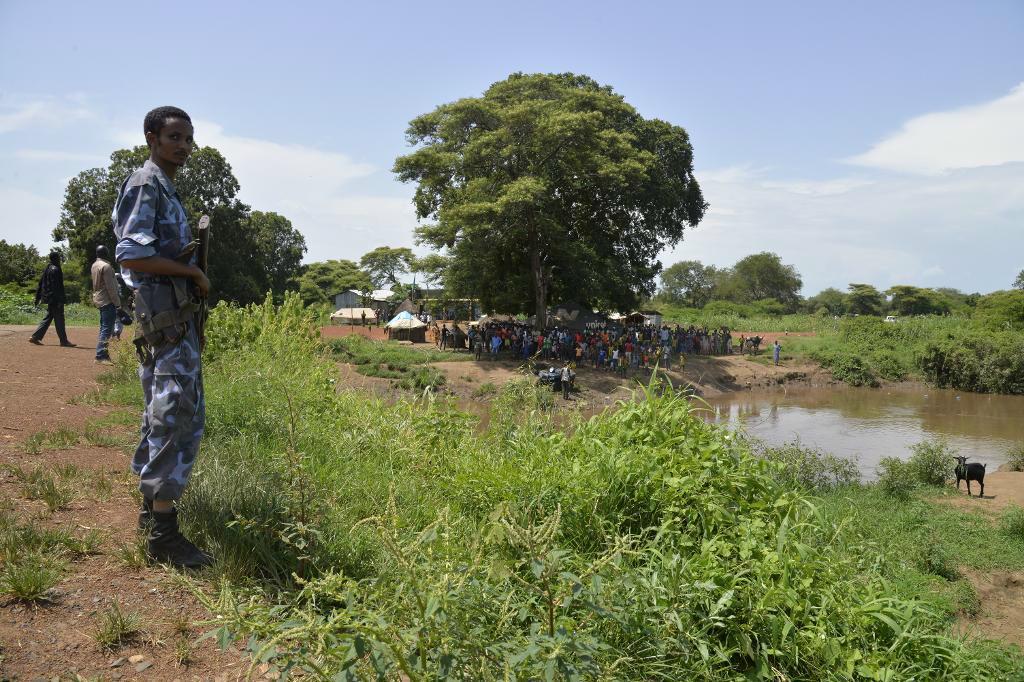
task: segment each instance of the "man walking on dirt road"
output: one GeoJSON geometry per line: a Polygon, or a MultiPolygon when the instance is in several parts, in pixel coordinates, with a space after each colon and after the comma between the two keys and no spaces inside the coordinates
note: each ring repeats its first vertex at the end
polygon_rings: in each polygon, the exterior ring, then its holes
{"type": "Polygon", "coordinates": [[[100,316],[99,333],[95,358],[97,363],[110,363],[110,358],[108,348],[109,339],[113,335],[116,318],[117,310],[121,305],[120,296],[106,246],[100,245],[96,249],[96,259],[91,267],[91,278],[93,294],[93,302],[99,310],[100,316]]]}
{"type": "Polygon", "coordinates": [[[39,306],[40,302],[47,303],[47,313],[30,338],[28,342],[38,345],[42,345],[42,339],[53,321],[61,346],[66,347],[76,347],[68,339],[66,332],[64,311],[65,299],[65,292],[62,269],[60,264],[61,256],[59,252],[55,251],[49,254],[50,263],[46,267],[40,279],[35,298],[35,306],[39,306]]]}
{"type": "Polygon", "coordinates": [[[211,286],[192,249],[192,232],[173,182],[176,173],[186,162],[193,148],[193,127],[189,115],[176,107],[161,107],[146,114],[143,127],[151,157],[122,183],[112,216],[116,241],[116,260],[121,264],[125,282],[135,290],[136,344],[141,362],[139,372],[145,401],[140,440],[133,457],[132,470],[139,476],[143,502],[139,517],[140,529],[148,531],[147,553],[150,560],[183,568],[197,568],[210,565],[213,559],[180,534],[175,504],[187,485],[204,430],[205,413],[199,336],[196,323],[197,297],[206,297],[211,286]]]}

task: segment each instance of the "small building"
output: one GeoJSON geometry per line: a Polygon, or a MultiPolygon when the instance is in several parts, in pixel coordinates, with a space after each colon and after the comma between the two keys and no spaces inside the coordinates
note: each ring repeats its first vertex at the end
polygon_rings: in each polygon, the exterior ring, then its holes
{"type": "Polygon", "coordinates": [[[335,294],[333,298],[333,304],[335,309],[346,308],[369,307],[378,308],[387,303],[389,299],[393,296],[393,292],[389,289],[381,289],[365,292],[351,289],[335,294]]]}

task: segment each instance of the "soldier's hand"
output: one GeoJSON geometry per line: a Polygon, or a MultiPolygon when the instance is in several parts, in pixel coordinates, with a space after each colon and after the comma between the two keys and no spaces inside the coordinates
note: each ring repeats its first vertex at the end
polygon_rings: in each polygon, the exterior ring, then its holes
{"type": "Polygon", "coordinates": [[[207,297],[210,289],[210,283],[206,275],[198,268],[196,268],[196,272],[193,276],[193,280],[199,291],[201,297],[207,297]]]}

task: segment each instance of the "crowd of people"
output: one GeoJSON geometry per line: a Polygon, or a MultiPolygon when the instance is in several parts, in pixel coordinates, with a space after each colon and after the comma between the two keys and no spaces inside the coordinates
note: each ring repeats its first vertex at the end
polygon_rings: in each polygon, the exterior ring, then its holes
{"type": "Polygon", "coordinates": [[[684,361],[685,355],[727,355],[744,346],[746,339],[740,336],[740,343],[735,346],[730,329],[674,325],[632,324],[621,326],[605,324],[584,330],[575,330],[563,327],[542,331],[520,322],[491,322],[469,329],[469,348],[477,359],[506,357],[527,359],[533,357],[547,361],[561,362],[620,372],[652,368],[655,364],[667,368],[684,361]]]}

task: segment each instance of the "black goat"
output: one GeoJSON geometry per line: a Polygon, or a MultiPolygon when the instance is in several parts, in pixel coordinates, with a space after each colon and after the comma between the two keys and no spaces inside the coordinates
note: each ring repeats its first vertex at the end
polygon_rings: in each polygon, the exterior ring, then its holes
{"type": "Polygon", "coordinates": [[[965,456],[956,456],[957,465],[954,469],[958,491],[961,480],[966,480],[968,495],[971,496],[971,492],[970,485],[971,481],[978,481],[981,487],[980,497],[984,497],[984,478],[986,471],[986,464],[974,463],[967,464],[965,456]]]}

